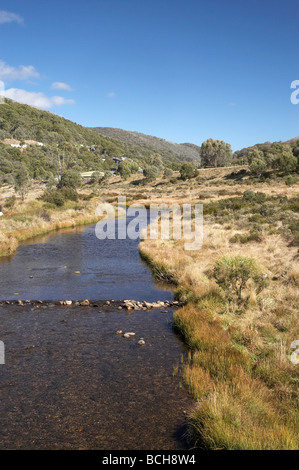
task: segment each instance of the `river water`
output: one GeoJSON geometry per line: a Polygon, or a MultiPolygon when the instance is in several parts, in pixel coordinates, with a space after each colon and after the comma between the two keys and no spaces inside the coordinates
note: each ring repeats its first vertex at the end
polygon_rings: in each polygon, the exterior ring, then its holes
{"type": "Polygon", "coordinates": [[[186,417],[192,405],[192,401],[174,370],[186,355],[183,345],[172,329],[172,309],[128,312],[117,308],[121,299],[128,298],[150,301],[172,299],[172,293],[155,284],[151,273],[138,255],[138,240],[97,240],[93,226],[55,233],[20,246],[15,256],[0,260],[0,287],[1,299],[35,299],[51,301],[47,303],[28,303],[23,306],[1,303],[0,308],[0,340],[5,344],[5,364],[0,365],[0,422],[1,430],[0,449],[86,449],[123,450],[127,449],[168,450],[188,448],[185,437],[186,417]],[[97,306],[59,306],[53,301],[67,299],[98,299],[97,306]],[[135,332],[135,336],[128,339],[116,334],[118,330],[135,332]],[[116,299],[109,307],[103,299],[116,299]],[[146,341],[144,346],[137,345],[141,336],[146,341]]]}
{"type": "MultiPolygon", "coordinates": [[[[172,299],[172,293],[162,287],[156,285],[150,272],[145,263],[141,261],[138,250],[138,240],[127,239],[118,239],[116,229],[116,239],[99,240],[95,234],[95,226],[88,226],[83,229],[79,228],[57,232],[48,236],[36,238],[20,246],[16,254],[11,257],[0,257],[0,300],[15,299],[54,300],[75,299],[112,299],[116,300],[129,299],[154,301],[172,299]]],[[[150,214],[145,218],[140,217],[140,226],[145,228],[150,219],[150,214]]],[[[127,218],[127,225],[135,218],[127,218]]],[[[154,211],[152,218],[156,215],[154,211]]]]}

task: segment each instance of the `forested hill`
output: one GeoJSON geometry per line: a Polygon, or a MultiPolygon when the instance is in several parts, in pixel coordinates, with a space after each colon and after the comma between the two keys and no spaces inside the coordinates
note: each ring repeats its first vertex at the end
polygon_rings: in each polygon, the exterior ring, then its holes
{"type": "MultiPolygon", "coordinates": [[[[79,172],[86,171],[103,171],[108,170],[115,166],[114,157],[125,157],[130,161],[135,160],[137,167],[154,166],[176,168],[183,160],[194,160],[199,158],[198,148],[186,145],[173,144],[154,137],[146,136],[137,138],[123,139],[125,132],[107,135],[102,135],[94,130],[84,127],[64,118],[49,112],[5,99],[4,103],[0,105],[0,181],[9,181],[9,177],[18,166],[22,165],[26,167],[31,177],[39,179],[46,179],[56,172],[62,161],[65,168],[79,172]]],[[[131,137],[142,134],[129,133],[131,137]]]]}
{"type": "Polygon", "coordinates": [[[200,147],[196,146],[197,145],[187,143],[181,144],[170,142],[164,139],[144,134],[137,132],[114,128],[106,127],[89,128],[99,134],[99,135],[115,139],[127,145],[139,147],[141,149],[151,148],[156,152],[162,155],[174,155],[180,159],[185,161],[200,160],[200,147]]]}
{"type": "Polygon", "coordinates": [[[88,129],[53,113],[15,102],[5,98],[5,103],[0,106],[0,142],[6,138],[20,140],[33,140],[47,144],[58,144],[64,142],[69,142],[70,144],[95,145],[102,145],[104,149],[115,151],[125,151],[125,146],[119,142],[115,142],[111,139],[102,137],[88,129]],[[115,150],[112,146],[116,146],[115,150]]]}

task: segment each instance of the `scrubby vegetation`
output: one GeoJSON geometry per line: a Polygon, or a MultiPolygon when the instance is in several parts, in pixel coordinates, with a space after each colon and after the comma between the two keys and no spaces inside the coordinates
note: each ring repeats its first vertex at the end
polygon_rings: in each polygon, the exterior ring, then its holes
{"type": "MultiPolygon", "coordinates": [[[[299,399],[298,390],[299,372],[298,365],[290,362],[291,343],[299,337],[298,309],[299,305],[298,288],[298,196],[293,191],[287,198],[284,184],[275,187],[275,194],[271,195],[271,186],[263,186],[264,191],[247,189],[243,181],[243,188],[235,182],[235,188],[228,186],[217,191],[217,186],[205,188],[204,193],[196,196],[192,186],[188,195],[189,202],[204,202],[204,243],[201,250],[190,252],[184,250],[184,240],[145,240],[139,245],[143,256],[148,257],[153,270],[156,266],[177,283],[176,297],[186,302],[186,306],[175,312],[174,326],[189,347],[189,359],[184,368],[183,375],[190,392],[196,400],[196,405],[189,418],[189,435],[198,447],[210,449],[298,449],[299,399]]],[[[175,202],[186,202],[178,197],[175,202]]]]}
{"type": "MultiPolygon", "coordinates": [[[[286,143],[264,143],[232,154],[229,144],[210,139],[203,144],[201,151],[204,165],[218,168],[200,168],[199,161],[183,162],[181,156],[171,152],[169,146],[162,152],[157,142],[151,147],[126,137],[119,140],[103,136],[49,113],[7,101],[0,109],[0,140],[15,138],[21,142],[31,139],[36,141],[21,149],[0,142],[0,208],[4,215],[0,220],[0,255],[13,253],[21,240],[52,230],[96,221],[94,211],[98,202],[116,203],[118,196],[127,195],[127,203],[138,202],[148,207],[151,203],[181,204],[188,203],[204,203],[204,242],[201,251],[184,251],[184,240],[144,240],[140,246],[142,256],[149,264],[157,279],[169,282],[176,286],[176,296],[187,304],[175,313],[174,326],[189,347],[189,359],[184,368],[184,379],[197,404],[189,418],[189,433],[197,446],[212,449],[298,449],[299,402],[298,398],[299,366],[290,361],[291,343],[299,338],[298,307],[299,268],[298,263],[299,222],[298,171],[299,139],[286,143]],[[78,172],[89,170],[91,178],[83,184],[78,172]],[[112,177],[110,169],[117,166],[116,175],[112,177]],[[120,157],[118,166],[111,158],[120,157]]],[[[184,153],[187,147],[198,154],[198,147],[185,143],[181,149],[184,153]]]]}
{"type": "Polygon", "coordinates": [[[282,175],[287,175],[298,172],[299,143],[299,139],[295,140],[289,143],[285,142],[278,142],[261,144],[235,152],[234,157],[234,161],[237,163],[248,164],[252,174],[253,175],[259,178],[269,176],[269,171],[273,170],[282,175]]]}
{"type": "MultiPolygon", "coordinates": [[[[162,146],[157,149],[156,145],[151,145],[152,140],[142,144],[103,136],[98,133],[51,113],[5,99],[5,103],[0,107],[0,182],[13,184],[15,172],[25,167],[30,178],[35,180],[44,181],[57,176],[67,169],[78,173],[86,171],[105,172],[115,168],[125,178],[138,171],[140,166],[155,167],[159,170],[157,174],[165,168],[178,169],[182,160],[188,159],[188,151],[174,152],[171,146],[162,146]],[[129,159],[118,167],[113,159],[123,157],[129,159]]],[[[179,144],[173,144],[173,148],[180,147],[179,144]]]]}

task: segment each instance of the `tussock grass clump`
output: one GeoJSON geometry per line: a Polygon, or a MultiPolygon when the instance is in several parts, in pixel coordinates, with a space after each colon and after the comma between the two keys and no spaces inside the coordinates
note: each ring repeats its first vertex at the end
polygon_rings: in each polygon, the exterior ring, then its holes
{"type": "Polygon", "coordinates": [[[207,397],[200,400],[190,420],[190,433],[199,442],[200,435],[200,444],[209,449],[242,450],[298,450],[298,436],[295,422],[284,422],[277,414],[274,403],[271,403],[271,393],[258,381],[253,381],[244,375],[242,382],[232,383],[228,385],[222,384],[213,392],[209,393],[207,397]]]}

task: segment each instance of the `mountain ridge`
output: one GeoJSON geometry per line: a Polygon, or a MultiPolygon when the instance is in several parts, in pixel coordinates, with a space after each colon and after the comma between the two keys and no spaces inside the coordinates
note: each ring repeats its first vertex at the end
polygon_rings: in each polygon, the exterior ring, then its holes
{"type": "Polygon", "coordinates": [[[182,160],[200,160],[200,147],[191,143],[177,143],[165,140],[166,139],[146,134],[140,132],[108,127],[89,127],[89,129],[104,137],[118,140],[127,145],[134,145],[147,147],[151,147],[163,155],[163,152],[172,153],[182,160]]]}

